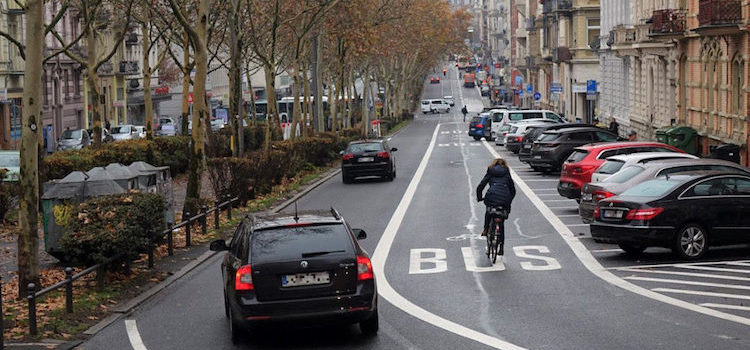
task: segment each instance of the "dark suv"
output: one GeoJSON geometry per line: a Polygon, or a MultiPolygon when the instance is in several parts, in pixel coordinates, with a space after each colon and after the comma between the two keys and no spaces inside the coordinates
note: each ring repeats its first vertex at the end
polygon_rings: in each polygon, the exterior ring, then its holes
{"type": "Polygon", "coordinates": [[[567,123],[563,124],[557,124],[533,126],[528,128],[526,133],[522,139],[520,149],[518,155],[520,162],[529,163],[532,157],[531,152],[534,141],[546,131],[559,130],[569,128],[577,128],[587,126],[591,126],[589,125],[572,123],[567,123]]]}
{"type": "Polygon", "coordinates": [[[229,320],[232,343],[238,342],[245,329],[251,326],[278,322],[305,321],[313,325],[333,323],[358,323],[363,334],[373,334],[378,331],[377,294],[373,268],[369,256],[356,241],[367,237],[363,230],[351,229],[335,209],[329,211],[308,211],[293,215],[281,214],[260,219],[245,217],[238,227],[229,244],[222,240],[213,241],[209,248],[214,251],[227,251],[221,266],[223,281],[225,312],[229,320]]]}
{"type": "Polygon", "coordinates": [[[529,163],[534,169],[539,169],[544,171],[559,170],[564,162],[573,151],[577,147],[596,142],[612,142],[618,140],[618,136],[606,130],[595,127],[575,127],[557,130],[548,130],[541,134],[534,142],[529,163]]]}

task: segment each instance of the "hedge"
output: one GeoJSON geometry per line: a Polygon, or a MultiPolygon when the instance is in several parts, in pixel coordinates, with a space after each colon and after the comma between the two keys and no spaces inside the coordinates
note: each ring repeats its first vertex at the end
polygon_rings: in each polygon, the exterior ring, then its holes
{"type": "Polygon", "coordinates": [[[166,228],[166,222],[164,214],[166,209],[166,200],[158,194],[134,192],[96,197],[77,205],[74,217],[65,228],[65,232],[59,241],[66,261],[86,265],[90,265],[105,262],[117,254],[124,254],[123,259],[135,260],[139,254],[146,252],[151,239],[158,241],[160,235],[166,228]]]}

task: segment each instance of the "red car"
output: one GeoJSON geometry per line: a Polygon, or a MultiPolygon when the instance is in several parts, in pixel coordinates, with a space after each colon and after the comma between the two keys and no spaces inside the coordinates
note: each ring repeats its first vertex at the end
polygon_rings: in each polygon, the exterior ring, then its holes
{"type": "Polygon", "coordinates": [[[432,84],[436,84],[440,83],[440,81],[439,77],[435,76],[434,76],[430,78],[430,83],[432,84]]]}
{"type": "Polygon", "coordinates": [[[638,142],[628,141],[626,142],[617,142],[595,143],[575,148],[572,153],[563,164],[560,178],[557,189],[559,194],[567,198],[574,199],[579,199],[581,195],[581,190],[583,186],[591,181],[592,174],[605,162],[606,158],[617,155],[645,152],[673,152],[684,153],[684,151],[669,145],[656,142],[638,142]]]}

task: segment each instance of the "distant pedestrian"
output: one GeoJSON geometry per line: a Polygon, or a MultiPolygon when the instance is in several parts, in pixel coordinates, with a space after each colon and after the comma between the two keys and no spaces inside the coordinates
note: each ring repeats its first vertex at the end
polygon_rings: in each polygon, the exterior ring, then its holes
{"type": "Polygon", "coordinates": [[[603,125],[597,117],[594,117],[593,120],[593,122],[595,126],[600,128],[604,128],[604,123],[603,125]]]}
{"type": "Polygon", "coordinates": [[[466,105],[464,105],[461,111],[463,115],[463,122],[467,121],[466,120],[466,116],[468,112],[466,105]]]}
{"type": "Polygon", "coordinates": [[[636,141],[637,139],[637,132],[635,130],[631,130],[629,133],[628,137],[629,141],[636,141]]]}
{"type": "Polygon", "coordinates": [[[613,116],[612,120],[609,125],[608,129],[613,133],[617,135],[619,135],[619,125],[613,116]]]}

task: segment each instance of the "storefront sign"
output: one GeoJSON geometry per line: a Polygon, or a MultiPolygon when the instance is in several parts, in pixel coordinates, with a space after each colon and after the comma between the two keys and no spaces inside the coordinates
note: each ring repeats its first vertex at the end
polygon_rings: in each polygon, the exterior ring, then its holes
{"type": "Polygon", "coordinates": [[[164,86],[160,87],[156,87],[154,91],[156,95],[161,95],[168,94],[169,92],[169,86],[164,86]]]}

